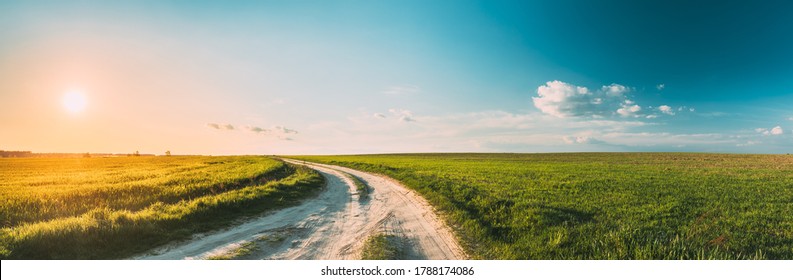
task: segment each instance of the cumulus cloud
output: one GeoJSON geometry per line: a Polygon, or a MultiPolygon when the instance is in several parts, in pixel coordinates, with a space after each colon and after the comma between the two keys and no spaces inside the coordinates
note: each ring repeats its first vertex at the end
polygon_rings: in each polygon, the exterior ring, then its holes
{"type": "MultiPolygon", "coordinates": [[[[614,84],[603,86],[598,90],[591,90],[586,87],[578,86],[559,81],[550,81],[543,85],[538,87],[537,92],[537,96],[532,98],[534,106],[542,112],[546,114],[561,118],[572,117],[602,117],[608,115],[613,115],[615,111],[623,108],[627,100],[625,94],[631,91],[628,87],[618,84],[614,84]]],[[[623,111],[630,116],[639,111],[641,107],[631,102],[623,111]]]]}
{"type": "Polygon", "coordinates": [[[629,90],[628,88],[622,85],[616,84],[610,84],[612,85],[604,86],[600,89],[609,95],[614,96],[622,96],[623,94],[628,92],[629,90]]]}
{"type": "Polygon", "coordinates": [[[404,122],[414,122],[416,121],[411,111],[402,109],[389,109],[389,112],[396,117],[399,121],[404,122]]]}
{"type": "Polygon", "coordinates": [[[670,115],[675,115],[675,113],[671,107],[667,105],[662,105],[658,107],[659,111],[660,111],[665,114],[670,115]]]}
{"type": "Polygon", "coordinates": [[[593,139],[588,136],[563,136],[563,141],[568,144],[586,144],[591,142],[592,140],[593,139]]]}
{"type": "Polygon", "coordinates": [[[659,84],[655,87],[660,91],[663,90],[665,88],[665,84],[659,84]]]}
{"type": "Polygon", "coordinates": [[[373,117],[383,119],[387,118],[387,116],[381,113],[375,113],[374,115],[373,113],[373,117]]]}
{"type": "Polygon", "coordinates": [[[417,93],[421,91],[421,88],[417,86],[413,85],[402,85],[398,86],[392,86],[388,88],[383,91],[384,94],[393,95],[403,95],[417,93]]]}
{"type": "Polygon", "coordinates": [[[206,126],[211,128],[221,130],[221,129],[228,130],[234,130],[235,127],[233,125],[229,124],[208,123],[207,123],[206,126]]]}
{"type": "Polygon", "coordinates": [[[641,107],[630,100],[626,100],[622,103],[621,108],[620,108],[616,111],[620,116],[627,117],[633,116],[634,117],[638,117],[638,113],[641,109],[641,107]]]}
{"type": "Polygon", "coordinates": [[[755,131],[756,132],[766,136],[771,135],[782,135],[784,132],[781,126],[777,126],[770,129],[762,128],[756,128],[755,131]]]}

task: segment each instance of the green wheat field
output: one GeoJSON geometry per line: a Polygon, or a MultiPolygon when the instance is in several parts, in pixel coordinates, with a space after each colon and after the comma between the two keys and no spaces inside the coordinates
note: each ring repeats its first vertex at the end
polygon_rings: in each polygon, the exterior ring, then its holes
{"type": "Polygon", "coordinates": [[[293,158],[339,165],[391,176],[419,192],[441,211],[462,239],[464,245],[475,258],[487,259],[793,259],[793,155],[748,155],[669,153],[564,153],[560,154],[419,154],[340,156],[302,156],[293,158]]]}
{"type": "MultiPolygon", "coordinates": [[[[793,259],[793,156],[671,153],[566,153],[562,154],[412,154],[332,156],[290,156],[295,159],[334,164],[390,176],[422,194],[454,229],[466,250],[475,259],[793,259]]],[[[225,157],[177,156],[169,157],[61,158],[0,158],[0,259],[104,259],[127,258],[177,240],[184,240],[194,234],[227,227],[236,220],[294,204],[321,191],[325,181],[319,173],[264,156],[231,156],[225,157]]]]}
{"type": "Polygon", "coordinates": [[[315,193],[324,185],[324,178],[310,169],[292,166],[270,158],[253,156],[221,157],[176,156],[170,157],[64,158],[36,158],[0,159],[0,217],[3,226],[0,232],[0,258],[5,259],[104,259],[129,257],[172,241],[189,238],[192,234],[228,226],[233,219],[295,204],[300,199],[315,193]]]}

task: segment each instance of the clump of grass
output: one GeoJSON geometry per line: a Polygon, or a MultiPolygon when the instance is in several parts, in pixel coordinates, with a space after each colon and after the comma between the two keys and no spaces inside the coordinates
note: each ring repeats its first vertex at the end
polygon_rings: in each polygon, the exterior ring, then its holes
{"type": "Polygon", "coordinates": [[[348,173],[347,175],[350,177],[356,187],[356,189],[359,195],[359,200],[363,200],[367,199],[370,193],[370,187],[362,180],[358,177],[354,175],[348,173]]]}
{"type": "Polygon", "coordinates": [[[229,260],[236,259],[250,255],[256,249],[257,245],[254,241],[248,241],[240,244],[240,246],[229,252],[222,254],[208,257],[207,260],[229,260]]]}
{"type": "Polygon", "coordinates": [[[362,260],[397,260],[404,259],[405,252],[401,247],[400,237],[390,234],[379,233],[370,236],[365,242],[362,249],[362,260]]]}

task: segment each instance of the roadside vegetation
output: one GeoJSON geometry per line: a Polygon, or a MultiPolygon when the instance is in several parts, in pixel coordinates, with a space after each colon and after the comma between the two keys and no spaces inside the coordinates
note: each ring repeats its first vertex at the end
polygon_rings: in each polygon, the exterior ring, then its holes
{"type": "Polygon", "coordinates": [[[356,190],[359,196],[359,200],[364,200],[368,198],[371,190],[369,186],[362,180],[358,177],[354,175],[347,173],[345,173],[353,182],[356,188],[356,190]]]}
{"type": "Polygon", "coordinates": [[[227,226],[237,219],[294,204],[301,199],[316,193],[324,184],[323,177],[311,169],[289,165],[266,157],[199,157],[172,156],[162,157],[0,159],[0,199],[4,202],[0,207],[3,226],[0,230],[0,259],[105,259],[129,257],[172,241],[188,238],[193,234],[227,226]]]}
{"type": "Polygon", "coordinates": [[[365,242],[362,249],[362,254],[361,258],[364,260],[399,260],[404,259],[405,253],[402,251],[399,237],[391,234],[379,233],[370,236],[365,242]]]}
{"type": "Polygon", "coordinates": [[[564,154],[416,154],[337,156],[297,156],[293,158],[343,166],[383,174],[399,180],[420,193],[442,212],[449,223],[459,233],[462,243],[473,257],[487,259],[793,259],[793,157],[788,155],[743,155],[676,153],[568,153],[564,154]]]}
{"type": "Polygon", "coordinates": [[[206,259],[210,260],[231,260],[236,259],[250,255],[257,247],[256,241],[247,241],[242,243],[235,249],[225,253],[218,255],[211,256],[206,259]]]}

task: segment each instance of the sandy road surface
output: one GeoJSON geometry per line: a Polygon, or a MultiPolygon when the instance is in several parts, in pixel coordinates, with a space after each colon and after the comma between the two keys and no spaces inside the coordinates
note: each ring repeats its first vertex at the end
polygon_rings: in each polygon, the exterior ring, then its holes
{"type": "Polygon", "coordinates": [[[387,233],[397,236],[408,259],[463,259],[467,258],[450,229],[440,220],[425,199],[390,178],[342,167],[285,160],[290,163],[306,165],[320,172],[327,180],[327,187],[318,197],[304,201],[302,204],[270,213],[225,230],[194,237],[192,240],[159,248],[135,259],[199,259],[222,256],[230,256],[242,259],[360,259],[363,242],[373,233],[387,233]],[[360,198],[352,181],[346,174],[357,176],[372,189],[366,198],[360,198]],[[246,254],[238,254],[243,247],[246,254]]]}

